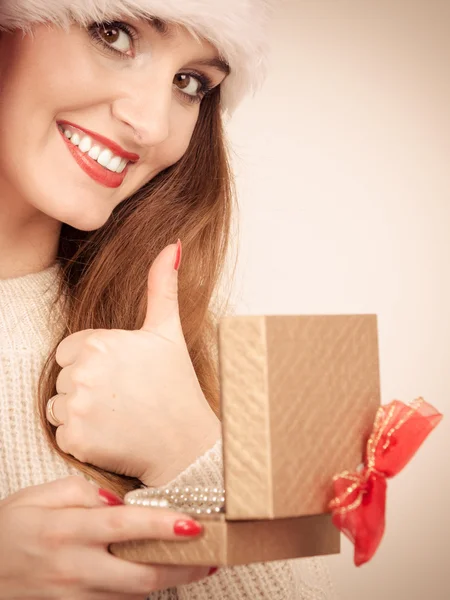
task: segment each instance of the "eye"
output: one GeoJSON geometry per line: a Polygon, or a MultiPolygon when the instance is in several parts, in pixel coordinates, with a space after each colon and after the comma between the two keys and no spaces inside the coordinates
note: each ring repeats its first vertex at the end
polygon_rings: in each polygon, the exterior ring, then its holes
{"type": "Polygon", "coordinates": [[[115,49],[121,52],[126,53],[130,51],[132,47],[132,41],[130,37],[124,30],[119,28],[115,26],[110,26],[104,25],[99,28],[99,34],[103,41],[115,49]]]}
{"type": "Polygon", "coordinates": [[[184,74],[180,73],[175,76],[174,80],[174,84],[186,95],[195,97],[200,95],[201,93],[205,91],[206,85],[199,78],[194,76],[190,74],[184,74]]]}
{"type": "Polygon", "coordinates": [[[200,103],[205,96],[215,87],[212,81],[208,76],[195,72],[190,73],[178,73],[174,78],[173,83],[179,91],[183,98],[191,103],[200,103]]]}
{"type": "Polygon", "coordinates": [[[125,23],[119,22],[115,22],[111,23],[104,23],[94,24],[90,29],[90,33],[92,38],[103,47],[108,50],[124,57],[129,56],[133,56],[134,52],[134,42],[136,35],[125,23]]]}

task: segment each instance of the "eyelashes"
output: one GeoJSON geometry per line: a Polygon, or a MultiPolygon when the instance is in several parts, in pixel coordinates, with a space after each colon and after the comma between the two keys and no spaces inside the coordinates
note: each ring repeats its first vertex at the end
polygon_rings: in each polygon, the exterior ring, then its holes
{"type": "Polygon", "coordinates": [[[195,103],[200,101],[212,91],[215,87],[213,83],[210,78],[203,74],[194,71],[188,72],[190,71],[181,73],[182,75],[186,75],[198,81],[200,87],[196,95],[188,94],[184,92],[179,88],[177,88],[182,95],[190,102],[195,103]]]}
{"type": "Polygon", "coordinates": [[[101,23],[94,23],[88,27],[88,32],[92,40],[99,45],[105,50],[122,59],[132,58],[133,56],[115,48],[109,43],[107,43],[101,34],[110,31],[116,30],[125,34],[130,40],[131,44],[130,44],[133,49],[138,39],[138,35],[137,31],[130,27],[126,23],[120,22],[103,22],[101,23]]]}
{"type": "MultiPolygon", "coordinates": [[[[94,23],[86,29],[91,39],[95,44],[99,45],[101,49],[122,60],[129,59],[133,59],[135,55],[135,48],[139,40],[139,34],[134,28],[123,22],[119,21],[94,23]],[[129,52],[115,48],[112,44],[118,41],[113,39],[116,33],[120,36],[121,33],[128,37],[130,44],[129,52]],[[113,34],[108,41],[102,36],[108,37],[108,32],[113,34]]],[[[211,80],[206,74],[193,71],[184,71],[176,74],[174,80],[179,75],[183,75],[191,77],[197,81],[200,86],[198,91],[195,95],[186,93],[174,84],[178,93],[182,96],[183,101],[194,104],[198,103],[216,87],[211,80]]]]}

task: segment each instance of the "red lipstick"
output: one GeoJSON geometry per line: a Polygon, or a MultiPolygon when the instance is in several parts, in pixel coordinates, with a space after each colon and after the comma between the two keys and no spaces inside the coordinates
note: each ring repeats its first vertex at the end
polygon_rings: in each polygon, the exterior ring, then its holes
{"type": "Polygon", "coordinates": [[[90,137],[99,142],[102,146],[106,146],[112,151],[114,155],[117,155],[129,161],[133,162],[137,162],[140,158],[139,154],[131,153],[126,151],[120,146],[111,140],[97,133],[70,122],[63,120],[58,122],[59,125],[66,125],[73,128],[83,132],[90,137]]]}
{"type": "MultiPolygon", "coordinates": [[[[95,181],[100,184],[110,188],[118,188],[123,182],[129,170],[129,165],[120,173],[113,172],[100,165],[97,161],[93,159],[86,153],[81,152],[77,146],[71,143],[59,126],[57,126],[63,140],[80,168],[95,181]]],[[[87,135],[109,149],[115,154],[127,160],[135,162],[140,159],[139,155],[127,152],[115,143],[100,135],[65,121],[60,121],[58,125],[65,124],[87,135]]]]}

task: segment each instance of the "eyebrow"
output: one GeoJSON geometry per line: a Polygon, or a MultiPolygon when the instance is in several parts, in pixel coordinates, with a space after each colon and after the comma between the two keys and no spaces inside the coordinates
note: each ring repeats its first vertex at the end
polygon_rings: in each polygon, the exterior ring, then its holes
{"type": "Polygon", "coordinates": [[[162,36],[168,38],[172,37],[172,33],[168,24],[168,23],[158,18],[152,18],[144,19],[154,30],[162,36]]]}
{"type": "MultiPolygon", "coordinates": [[[[204,59],[194,62],[200,66],[216,68],[227,76],[229,75],[231,71],[230,66],[225,60],[219,57],[217,57],[210,59],[204,59]]],[[[149,24],[157,33],[166,38],[170,38],[173,35],[168,23],[158,18],[147,19],[149,24]]]]}
{"type": "Polygon", "coordinates": [[[223,59],[219,57],[209,59],[205,59],[194,61],[194,63],[201,66],[212,67],[217,69],[224,73],[226,76],[230,74],[231,70],[229,64],[223,59]]]}

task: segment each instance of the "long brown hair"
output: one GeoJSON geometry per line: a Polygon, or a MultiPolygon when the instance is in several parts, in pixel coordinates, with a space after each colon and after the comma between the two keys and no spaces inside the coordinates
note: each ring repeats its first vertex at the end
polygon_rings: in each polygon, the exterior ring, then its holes
{"type": "MultiPolygon", "coordinates": [[[[133,330],[141,327],[144,319],[147,273],[152,262],[164,247],[180,238],[183,244],[183,263],[179,279],[179,294],[180,312],[185,338],[200,385],[213,410],[219,411],[219,394],[215,350],[215,332],[216,314],[211,301],[223,270],[228,247],[233,198],[231,178],[220,110],[220,91],[217,90],[203,100],[197,125],[187,152],[178,163],[161,173],[133,196],[122,203],[103,227],[95,232],[81,232],[63,224],[58,257],[63,268],[58,300],[64,298],[64,330],[58,342],[74,332],[92,328],[133,330]]],[[[39,409],[41,421],[50,444],[65,460],[100,484],[120,494],[139,486],[140,481],[106,472],[91,465],[83,464],[59,450],[55,440],[55,428],[48,423],[45,416],[47,400],[56,394],[56,380],[60,369],[55,360],[56,345],[49,357],[41,377],[39,388],[39,409]]]]}

